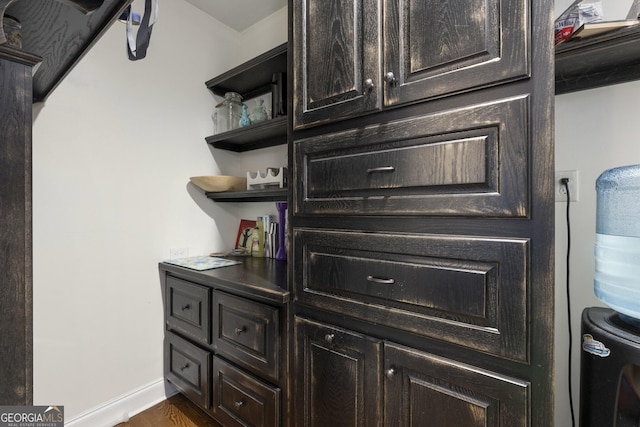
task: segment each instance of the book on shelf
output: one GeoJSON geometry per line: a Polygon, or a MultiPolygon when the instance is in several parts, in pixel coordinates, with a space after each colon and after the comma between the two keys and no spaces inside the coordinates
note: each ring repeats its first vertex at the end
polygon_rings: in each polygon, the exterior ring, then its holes
{"type": "Polygon", "coordinates": [[[574,31],[570,38],[570,39],[574,39],[590,37],[622,28],[634,26],[640,24],[640,20],[636,19],[624,19],[626,20],[607,21],[588,23],[582,25],[574,31]]]}
{"type": "Polygon", "coordinates": [[[255,257],[275,258],[277,252],[279,247],[278,232],[279,228],[274,215],[262,215],[253,220],[241,219],[236,240],[235,249],[238,254],[249,255],[255,257]]]}
{"type": "Polygon", "coordinates": [[[244,219],[241,219],[236,240],[235,249],[241,251],[245,253],[250,254],[254,238],[257,234],[255,230],[256,230],[256,221],[244,219]]]}

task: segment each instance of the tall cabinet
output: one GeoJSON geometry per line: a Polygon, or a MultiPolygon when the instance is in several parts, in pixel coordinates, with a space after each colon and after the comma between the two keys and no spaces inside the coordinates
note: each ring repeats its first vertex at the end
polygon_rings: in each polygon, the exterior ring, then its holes
{"type": "Polygon", "coordinates": [[[0,206],[0,217],[3,223],[0,229],[0,247],[3,254],[0,261],[0,347],[0,375],[3,385],[0,389],[0,405],[32,405],[32,212],[31,161],[32,69],[41,59],[11,46],[0,45],[0,109],[2,116],[0,123],[0,206]]]}
{"type": "Polygon", "coordinates": [[[293,407],[296,426],[452,425],[459,426],[544,426],[553,425],[553,94],[552,2],[525,0],[405,0],[290,0],[292,24],[293,126],[290,160],[292,171],[290,273],[294,294],[293,407]]]}

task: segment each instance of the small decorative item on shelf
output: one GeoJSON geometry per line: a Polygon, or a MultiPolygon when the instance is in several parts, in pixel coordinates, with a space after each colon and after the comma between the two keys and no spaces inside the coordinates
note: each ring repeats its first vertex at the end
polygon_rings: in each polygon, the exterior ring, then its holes
{"type": "Polygon", "coordinates": [[[196,176],[190,178],[190,181],[199,188],[206,192],[244,191],[246,188],[246,177],[224,176],[196,176]]]}
{"type": "Polygon", "coordinates": [[[223,101],[216,106],[217,120],[217,124],[216,129],[218,133],[221,133],[233,130],[239,128],[239,123],[242,112],[242,96],[235,92],[227,92],[223,101]]]}
{"type": "Polygon", "coordinates": [[[278,212],[279,220],[278,231],[279,229],[278,238],[278,249],[275,256],[275,260],[287,260],[286,233],[287,228],[286,226],[287,206],[287,202],[276,202],[276,208],[278,212]]]}
{"type": "Polygon", "coordinates": [[[286,74],[282,72],[272,74],[272,79],[271,90],[272,92],[272,118],[286,115],[286,74]]]}
{"type": "Polygon", "coordinates": [[[213,113],[212,117],[213,125],[213,133],[214,135],[218,133],[219,132],[218,127],[218,115],[217,110],[213,113]]]}
{"type": "Polygon", "coordinates": [[[287,167],[282,167],[278,168],[272,167],[268,167],[264,173],[260,171],[254,172],[247,172],[247,190],[251,190],[269,188],[286,188],[286,181],[287,167]]]}
{"type": "Polygon", "coordinates": [[[260,98],[260,99],[256,100],[256,107],[254,108],[249,116],[252,124],[259,123],[268,120],[268,115],[264,105],[264,99],[260,98]]]}
{"type": "Polygon", "coordinates": [[[242,127],[246,127],[251,125],[252,123],[248,116],[248,108],[244,103],[242,106],[242,113],[241,117],[239,121],[239,126],[242,127]]]}

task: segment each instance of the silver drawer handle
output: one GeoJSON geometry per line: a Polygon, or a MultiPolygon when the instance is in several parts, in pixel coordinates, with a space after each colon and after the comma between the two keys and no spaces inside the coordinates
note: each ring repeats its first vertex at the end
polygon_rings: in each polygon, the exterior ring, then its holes
{"type": "Polygon", "coordinates": [[[183,371],[189,368],[190,366],[189,362],[188,364],[187,362],[186,364],[180,367],[180,371],[183,371]]]}
{"type": "Polygon", "coordinates": [[[367,276],[367,281],[372,282],[377,284],[381,284],[390,285],[395,284],[395,280],[392,278],[382,278],[371,276],[367,276]]]}
{"type": "Polygon", "coordinates": [[[244,401],[240,400],[242,401],[236,401],[234,404],[235,408],[237,409],[241,408],[244,404],[244,401]]]}
{"type": "Polygon", "coordinates": [[[395,171],[395,167],[391,166],[385,166],[381,167],[371,168],[367,169],[367,174],[380,173],[393,172],[395,171]]]}
{"type": "Polygon", "coordinates": [[[235,328],[234,333],[238,336],[247,331],[247,328],[244,326],[243,326],[239,328],[235,328]]]}
{"type": "Polygon", "coordinates": [[[385,371],[385,376],[389,379],[391,380],[392,379],[396,376],[396,372],[394,368],[390,368],[385,371]]]}
{"type": "Polygon", "coordinates": [[[183,311],[189,310],[191,308],[190,304],[186,304],[182,306],[181,309],[183,311]]]}

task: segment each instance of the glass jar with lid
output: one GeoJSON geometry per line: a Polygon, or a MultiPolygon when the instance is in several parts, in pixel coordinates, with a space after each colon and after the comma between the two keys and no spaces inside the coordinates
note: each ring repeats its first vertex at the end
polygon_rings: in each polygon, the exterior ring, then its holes
{"type": "Polygon", "coordinates": [[[242,113],[242,96],[235,92],[227,92],[222,102],[216,106],[216,112],[217,120],[216,133],[224,132],[233,130],[239,128],[239,123],[242,113]]]}

